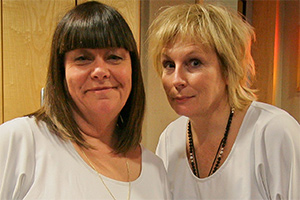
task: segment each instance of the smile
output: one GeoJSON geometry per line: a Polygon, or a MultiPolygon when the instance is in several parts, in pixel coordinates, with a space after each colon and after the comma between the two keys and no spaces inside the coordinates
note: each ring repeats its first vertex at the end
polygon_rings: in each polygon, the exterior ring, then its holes
{"type": "Polygon", "coordinates": [[[111,89],[116,89],[116,87],[94,87],[96,88],[91,88],[86,91],[87,92],[93,92],[97,93],[102,92],[107,92],[113,90],[111,89]]]}

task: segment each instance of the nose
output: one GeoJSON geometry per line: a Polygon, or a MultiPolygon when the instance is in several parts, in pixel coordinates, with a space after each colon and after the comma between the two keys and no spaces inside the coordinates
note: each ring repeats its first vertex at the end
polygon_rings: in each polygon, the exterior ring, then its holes
{"type": "Polygon", "coordinates": [[[108,79],[110,76],[109,66],[108,63],[107,63],[101,58],[96,58],[94,62],[94,66],[92,68],[91,75],[92,79],[99,80],[108,79]]]}
{"type": "Polygon", "coordinates": [[[179,91],[186,87],[187,84],[185,71],[184,71],[183,67],[176,67],[173,75],[173,84],[175,88],[179,91]]]}

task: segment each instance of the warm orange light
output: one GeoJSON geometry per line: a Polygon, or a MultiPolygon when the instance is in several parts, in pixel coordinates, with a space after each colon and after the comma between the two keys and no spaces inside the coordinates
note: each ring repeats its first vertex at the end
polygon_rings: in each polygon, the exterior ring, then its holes
{"type": "Polygon", "coordinates": [[[274,48],[274,52],[273,77],[273,87],[272,104],[275,105],[276,103],[276,92],[278,85],[278,81],[279,61],[280,40],[280,31],[279,33],[280,27],[280,14],[279,9],[280,11],[280,4],[279,6],[280,1],[278,0],[276,2],[276,14],[275,25],[275,29],[274,48]]]}
{"type": "Polygon", "coordinates": [[[299,18],[298,33],[298,58],[297,67],[298,71],[297,78],[297,91],[300,92],[300,18],[299,18]]]}

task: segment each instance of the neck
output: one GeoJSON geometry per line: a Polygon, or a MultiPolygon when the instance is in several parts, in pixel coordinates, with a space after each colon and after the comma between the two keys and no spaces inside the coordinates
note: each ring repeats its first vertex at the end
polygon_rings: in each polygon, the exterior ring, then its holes
{"type": "Polygon", "coordinates": [[[74,118],[80,129],[83,136],[87,143],[88,143],[94,147],[100,146],[101,148],[105,147],[109,149],[111,149],[112,139],[113,141],[113,135],[116,127],[117,119],[110,120],[101,118],[96,118],[99,120],[90,120],[86,118],[85,118],[78,114],[74,112],[74,118]]]}
{"type": "MultiPolygon", "coordinates": [[[[215,172],[219,167],[221,163],[222,156],[225,149],[231,125],[232,120],[235,110],[234,108],[231,108],[229,114],[226,125],[225,131],[223,136],[221,140],[220,141],[217,152],[214,157],[213,163],[209,171],[208,176],[215,172]]],[[[188,147],[188,152],[190,152],[190,162],[193,172],[196,176],[200,177],[200,176],[197,159],[197,154],[195,148],[194,141],[195,136],[193,137],[191,126],[191,124],[189,121],[187,130],[189,149],[188,147]]],[[[198,137],[198,144],[199,142],[199,135],[198,137]]]]}
{"type": "Polygon", "coordinates": [[[224,127],[226,126],[230,110],[231,109],[229,105],[225,105],[221,107],[219,107],[216,109],[212,109],[204,114],[200,116],[190,117],[191,125],[194,136],[197,140],[198,137],[202,139],[199,140],[203,141],[204,138],[211,136],[215,136],[222,135],[223,133],[224,127]]]}

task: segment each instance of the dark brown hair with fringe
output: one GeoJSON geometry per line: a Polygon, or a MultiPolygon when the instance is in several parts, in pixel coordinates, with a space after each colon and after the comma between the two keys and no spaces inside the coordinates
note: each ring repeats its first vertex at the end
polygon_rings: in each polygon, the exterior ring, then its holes
{"type": "Polygon", "coordinates": [[[79,128],[73,116],[72,111],[75,110],[80,113],[70,95],[66,86],[64,61],[65,53],[72,50],[80,48],[103,48],[112,47],[123,48],[129,51],[131,59],[132,71],[132,89],[128,99],[125,105],[121,111],[114,135],[114,140],[113,148],[116,153],[125,153],[131,149],[139,145],[141,138],[142,123],[145,109],[145,95],[138,52],[134,37],[128,25],[125,20],[116,9],[99,2],[92,1],[78,5],[67,13],[58,24],[53,37],[45,91],[44,104],[40,109],[27,116],[32,116],[36,117],[37,121],[44,121],[52,132],[61,138],[75,142],[80,146],[91,147],[84,140],[79,128]]]}

